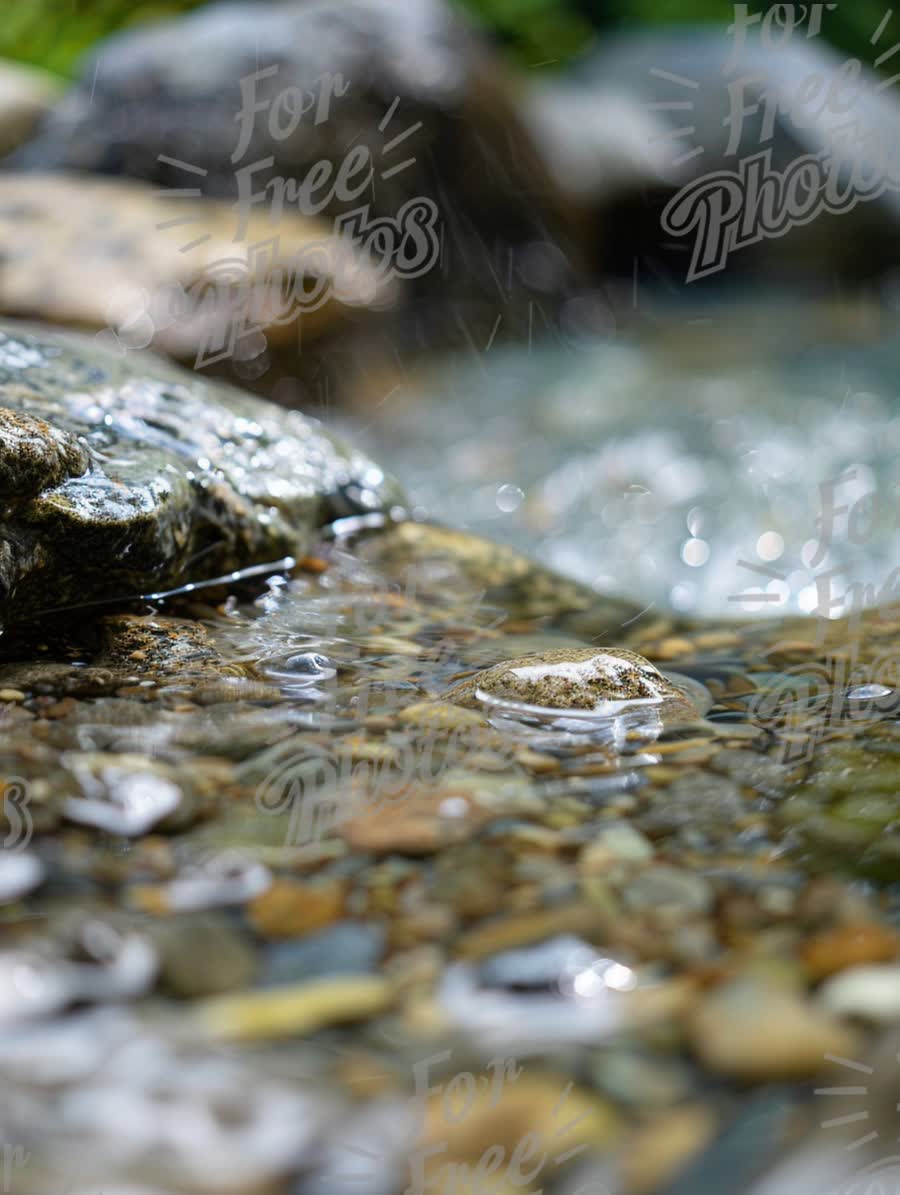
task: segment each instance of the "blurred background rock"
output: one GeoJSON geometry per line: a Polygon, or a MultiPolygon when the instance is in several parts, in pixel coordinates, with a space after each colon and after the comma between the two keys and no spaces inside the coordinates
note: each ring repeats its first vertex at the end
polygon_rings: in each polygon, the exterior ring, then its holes
{"type": "MultiPolygon", "coordinates": [[[[585,581],[688,612],[731,613],[759,544],[777,543],[789,577],[741,608],[808,612],[815,582],[801,554],[814,533],[818,487],[845,469],[891,486],[897,345],[891,340],[900,296],[900,210],[895,187],[896,68],[900,21],[878,3],[748,6],[753,14],[778,14],[761,39],[759,18],[735,57],[735,5],[716,0],[242,0],[209,4],[56,3],[22,0],[1,30],[0,99],[0,312],[95,330],[123,352],[150,347],[314,414],[350,411],[375,455],[409,479],[418,510],[537,552],[585,581]],[[257,202],[253,229],[229,242],[228,213],[238,195],[235,161],[242,77],[278,65],[258,91],[268,105],[288,85],[309,93],[325,75],[351,84],[320,124],[303,118],[286,138],[271,135],[262,108],[241,161],[272,163],[252,177],[254,191],[273,179],[303,179],[324,160],[335,171],[354,145],[386,158],[370,200],[372,217],[391,222],[404,204],[426,197],[440,213],[440,260],[421,275],[354,291],[288,320],[266,308],[266,290],[296,246],[332,237],[333,222],[361,201],[330,199],[314,217],[293,209],[276,220],[257,202]],[[662,213],[684,189],[766,152],[776,186],[795,163],[828,156],[842,134],[841,167],[885,183],[843,210],[790,219],[724,254],[721,269],[690,278],[696,231],[667,232],[662,213]],[[281,249],[253,266],[257,328],[230,344],[215,305],[174,320],[166,308],[171,291],[205,288],[227,306],[232,281],[219,259],[245,270],[253,248],[271,233],[281,249]],[[827,88],[839,77],[854,97],[849,138],[827,88]]],[[[837,544],[833,560],[874,584],[897,549],[893,533],[863,554],[837,544]]],[[[743,220],[756,231],[767,204],[753,208],[745,186],[743,220]]]]}

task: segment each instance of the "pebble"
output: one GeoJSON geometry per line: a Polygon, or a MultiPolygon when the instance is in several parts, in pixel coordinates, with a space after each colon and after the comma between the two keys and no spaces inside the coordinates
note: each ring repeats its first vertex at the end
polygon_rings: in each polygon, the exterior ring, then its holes
{"type": "Polygon", "coordinates": [[[900,954],[900,935],[885,926],[873,923],[843,925],[823,931],[806,942],[802,952],[803,961],[813,979],[822,979],[850,967],[892,960],[900,954]]]}
{"type": "Polygon", "coordinates": [[[734,632],[728,631],[712,631],[701,633],[695,636],[693,642],[695,647],[705,651],[723,649],[735,647],[740,644],[740,636],[734,632]]]}
{"type": "Polygon", "coordinates": [[[450,690],[447,699],[476,709],[487,701],[522,703],[546,709],[596,711],[605,705],[641,701],[662,702],[665,698],[688,706],[681,692],[647,660],[633,652],[623,649],[596,650],[591,648],[573,649],[565,648],[508,661],[483,670],[450,690]]]}
{"type": "Polygon", "coordinates": [[[72,999],[72,988],[66,968],[34,951],[21,950],[0,953],[0,1027],[55,1013],[65,1007],[72,999]]]}
{"type": "Polygon", "coordinates": [[[716,753],[710,765],[713,770],[728,776],[738,784],[755,790],[765,796],[776,798],[784,793],[789,784],[792,768],[761,753],[737,748],[724,748],[716,753]]]}
{"type": "Polygon", "coordinates": [[[4,688],[0,690],[0,701],[4,702],[15,703],[25,702],[26,694],[20,690],[9,688],[4,688]]]}
{"type": "Polygon", "coordinates": [[[247,909],[247,915],[254,929],[265,938],[292,938],[317,931],[337,921],[342,914],[346,892],[344,886],[338,883],[312,884],[301,884],[285,880],[276,880],[268,890],[250,902],[247,909]]]}
{"type": "Polygon", "coordinates": [[[653,911],[668,921],[686,918],[710,911],[714,898],[712,887],[702,876],[667,865],[660,864],[647,868],[629,881],[622,894],[624,903],[633,911],[653,911]]]}
{"type": "Polygon", "coordinates": [[[751,979],[738,979],[715,989],[703,999],[689,1019],[688,1027],[691,1043],[700,1060],[716,1073],[751,1082],[808,1078],[821,1069],[826,1054],[855,1058],[858,1044],[856,1036],[826,1011],[797,994],[751,979]]]}
{"type": "Polygon", "coordinates": [[[15,902],[39,886],[46,875],[45,865],[36,855],[20,851],[0,850],[0,905],[15,902]]]}
{"type": "Polygon", "coordinates": [[[820,1000],[826,1009],[841,1016],[851,1016],[877,1024],[890,1024],[900,1021],[900,965],[873,966],[852,967],[825,981],[819,993],[820,1000]]]}
{"type": "Polygon", "coordinates": [[[224,851],[187,868],[162,889],[162,898],[166,906],[172,911],[193,911],[229,905],[242,905],[264,893],[272,883],[272,875],[264,865],[236,851],[224,851]]]}
{"type": "Polygon", "coordinates": [[[364,923],[344,921],[297,941],[273,944],[264,954],[258,983],[265,987],[315,980],[328,977],[374,973],[385,951],[386,935],[382,926],[371,921],[364,923]]]}
{"type": "Polygon", "coordinates": [[[451,1076],[442,1084],[436,1075],[433,1083],[437,1089],[425,1103],[421,1135],[415,1146],[425,1154],[424,1184],[412,1189],[445,1193],[478,1191],[488,1195],[512,1195],[516,1191],[556,1190],[565,1167],[588,1150],[607,1151],[621,1135],[621,1121],[611,1104],[571,1083],[566,1076],[531,1071],[511,1058],[504,1067],[498,1064],[478,1074],[468,1113],[460,1117],[450,1091],[451,1076]],[[456,1177],[465,1165],[473,1179],[463,1187],[456,1177]],[[531,1182],[522,1181],[529,1174],[531,1182]]]}
{"type": "Polygon", "coordinates": [[[397,716],[400,721],[427,729],[444,730],[453,730],[465,727],[476,727],[484,725],[484,719],[475,711],[464,709],[457,705],[447,702],[421,702],[406,707],[400,710],[397,716]]]}
{"type": "Polygon", "coordinates": [[[479,968],[480,983],[490,987],[526,988],[556,990],[574,975],[589,967],[598,957],[596,951],[582,940],[572,935],[560,935],[530,947],[503,952],[484,961],[479,968]]]}
{"type": "Polygon", "coordinates": [[[717,1125],[715,1113],[709,1105],[689,1104],[656,1117],[648,1124],[628,1136],[621,1153],[620,1172],[625,1190],[631,1195],[648,1195],[659,1190],[711,1141],[717,1125]]]}
{"type": "Polygon", "coordinates": [[[696,646],[690,640],[678,637],[669,637],[656,644],[648,651],[655,659],[667,660],[674,659],[694,652],[696,646]]]}
{"type": "Polygon", "coordinates": [[[348,820],[341,829],[342,837],[352,849],[377,853],[432,854],[445,847],[464,842],[471,838],[490,815],[476,805],[470,793],[455,793],[449,786],[430,789],[411,789],[410,794],[386,808],[376,806],[366,809],[348,820]]]}
{"type": "Polygon", "coordinates": [[[252,982],[257,968],[256,955],[249,943],[225,921],[212,916],[187,916],[155,927],[150,934],[159,956],[161,982],[172,994],[187,999],[194,999],[244,988],[252,982]]]}
{"type": "Polygon", "coordinates": [[[574,904],[560,908],[504,917],[494,921],[489,921],[464,934],[455,945],[455,952],[458,957],[474,960],[482,959],[500,952],[540,941],[558,934],[586,934],[598,928],[598,910],[588,905],[574,904]]]}
{"type": "Polygon", "coordinates": [[[646,825],[655,830],[679,830],[684,827],[698,828],[721,837],[723,833],[730,833],[736,819],[748,811],[737,783],[730,779],[692,769],[671,777],[662,793],[645,816],[646,825]]]}
{"type": "Polygon", "coordinates": [[[653,858],[655,853],[652,843],[641,833],[624,821],[602,828],[593,840],[583,848],[579,856],[579,867],[587,873],[601,872],[611,864],[619,862],[638,863],[647,862],[653,858]]]}
{"type": "Polygon", "coordinates": [[[103,769],[98,781],[84,773],[81,778],[87,797],[67,798],[63,805],[64,814],[69,820],[125,837],[139,837],[164,820],[178,808],[184,798],[181,788],[172,781],[152,771],[142,771],[137,764],[132,772],[124,757],[119,757],[121,763],[103,769]]]}
{"type": "Polygon", "coordinates": [[[304,1036],[328,1026],[370,1018],[386,1010],[393,1001],[393,989],[386,980],[372,975],[323,979],[301,984],[212,999],[199,1004],[199,1024],[214,1036],[232,1040],[263,1040],[304,1036]]]}

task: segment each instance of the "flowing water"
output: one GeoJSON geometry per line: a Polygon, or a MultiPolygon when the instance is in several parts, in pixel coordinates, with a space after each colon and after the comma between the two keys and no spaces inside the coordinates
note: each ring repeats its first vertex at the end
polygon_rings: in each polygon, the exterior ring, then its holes
{"type": "MultiPolygon", "coordinates": [[[[101,612],[89,623],[45,622],[4,638],[0,682],[3,850],[0,854],[0,1185],[24,1195],[157,1195],[541,1192],[819,1191],[883,1162],[898,1097],[878,1028],[900,1017],[897,782],[900,741],[897,611],[849,611],[849,617],[693,621],[694,612],[731,613],[732,559],[783,539],[785,559],[817,534],[803,529],[798,496],[853,465],[891,482],[893,416],[886,393],[855,391],[835,409],[843,384],[822,358],[821,424],[804,424],[795,396],[772,399],[775,370],[709,381],[692,414],[674,408],[697,392],[694,374],[678,377],[665,409],[662,360],[619,345],[586,350],[561,370],[559,356],[501,360],[488,431],[474,432],[480,365],[462,377],[449,445],[430,437],[427,406],[408,414],[396,461],[418,443],[422,458],[407,472],[413,497],[430,514],[496,532],[622,599],[606,597],[465,531],[371,516],[338,521],[304,557],[259,580],[197,589],[101,612]],[[577,534],[597,515],[606,530],[596,552],[577,534]],[[703,542],[710,562],[692,564],[686,544],[703,542]]],[[[874,579],[897,557],[893,528],[865,537],[846,521],[830,561],[874,579]]],[[[782,616],[802,607],[800,579],[787,572],[782,616]]]]}

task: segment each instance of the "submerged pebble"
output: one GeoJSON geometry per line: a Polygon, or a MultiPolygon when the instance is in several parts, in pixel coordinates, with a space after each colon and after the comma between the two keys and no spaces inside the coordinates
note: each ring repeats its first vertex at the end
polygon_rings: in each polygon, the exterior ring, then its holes
{"type": "Polygon", "coordinates": [[[26,895],[40,885],[46,874],[45,866],[37,856],[23,852],[0,851],[0,905],[15,901],[26,895]]]}
{"type": "Polygon", "coordinates": [[[259,982],[264,986],[284,985],[341,975],[366,974],[374,972],[385,951],[385,930],[376,924],[345,921],[334,924],[328,928],[295,941],[274,944],[266,950],[259,982]]]}
{"type": "Polygon", "coordinates": [[[830,978],[822,987],[820,996],[823,1006],[835,1014],[860,1018],[866,1021],[883,1024],[900,1022],[900,965],[895,965],[852,967],[830,978]]]}
{"type": "Polygon", "coordinates": [[[264,893],[272,885],[272,875],[266,867],[238,851],[225,851],[185,868],[182,873],[166,887],[166,902],[172,911],[193,911],[246,903],[264,893]]]}
{"type": "Polygon", "coordinates": [[[827,1055],[855,1058],[856,1036],[830,1014],[798,995],[754,980],[743,979],[721,986],[705,997],[691,1017],[690,1034],[693,1047],[705,1065],[715,1072],[748,1081],[807,1078],[822,1069],[827,1055]]]}
{"type": "Polygon", "coordinates": [[[71,821],[104,830],[111,834],[132,837],[143,835],[178,809],[183,799],[182,791],[174,782],[154,772],[128,769],[127,762],[120,766],[104,768],[97,779],[91,778],[82,770],[83,781],[88,796],[68,799],[64,806],[65,814],[71,821]]]}
{"type": "Polygon", "coordinates": [[[501,953],[476,966],[461,962],[446,970],[439,991],[440,1004],[457,1027],[485,1047],[534,1052],[579,1042],[596,1042],[623,1030],[628,1023],[627,997],[639,982],[636,973],[628,966],[571,935],[561,935],[532,946],[501,953]]]}

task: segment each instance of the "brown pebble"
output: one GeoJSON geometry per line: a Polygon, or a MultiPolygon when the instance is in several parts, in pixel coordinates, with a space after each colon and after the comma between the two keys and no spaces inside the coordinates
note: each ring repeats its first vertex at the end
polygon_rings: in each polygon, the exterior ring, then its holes
{"type": "Polygon", "coordinates": [[[592,1092],[576,1087],[566,1076],[531,1068],[511,1057],[475,1070],[467,1114],[458,1115],[459,1094],[452,1090],[453,1072],[442,1077],[435,1071],[433,1089],[424,1105],[420,1139],[416,1147],[422,1149],[424,1184],[416,1189],[448,1193],[452,1191],[498,1195],[559,1188],[559,1177],[569,1159],[589,1149],[605,1151],[620,1137],[621,1121],[613,1106],[592,1092]],[[458,1176],[466,1171],[477,1180],[459,1185],[458,1176]],[[530,1172],[538,1181],[526,1184],[521,1180],[530,1172]],[[490,1173],[489,1186],[481,1180],[490,1173]]]}
{"type": "Polygon", "coordinates": [[[874,923],[854,925],[845,925],[826,930],[807,941],[802,948],[802,959],[813,978],[818,979],[824,978],[844,969],[863,964],[894,960],[900,952],[900,936],[887,927],[874,923]]]}
{"type": "Polygon", "coordinates": [[[740,645],[740,637],[736,633],[728,631],[714,631],[699,634],[694,638],[694,646],[703,650],[714,650],[734,647],[740,645]]]}
{"type": "Polygon", "coordinates": [[[25,693],[17,689],[8,688],[0,689],[0,701],[13,703],[22,702],[26,699],[25,693]]]}
{"type": "Polygon", "coordinates": [[[712,1108],[707,1105],[694,1104],[675,1109],[636,1130],[626,1141],[621,1155],[620,1170],[625,1190],[631,1195],[644,1195],[667,1185],[711,1139],[716,1127],[716,1118],[712,1108]]]}
{"type": "Polygon", "coordinates": [[[296,568],[301,571],[317,575],[325,572],[328,568],[328,562],[320,557],[310,556],[305,556],[298,561],[296,568]]]}
{"type": "Polygon", "coordinates": [[[669,637],[648,649],[646,654],[652,659],[670,660],[694,652],[695,646],[692,642],[684,638],[676,637],[669,637]]]}
{"type": "Polygon", "coordinates": [[[341,829],[341,836],[352,849],[380,853],[430,854],[442,848],[467,841],[491,815],[474,803],[471,792],[442,788],[409,788],[408,795],[400,794],[385,805],[363,805],[361,811],[347,820],[341,829]]]}
{"type": "Polygon", "coordinates": [[[584,936],[603,927],[602,916],[595,907],[583,904],[577,904],[516,916],[509,916],[480,926],[463,937],[456,943],[455,954],[464,959],[477,960],[510,949],[531,944],[556,935],[566,933],[584,936]]]}
{"type": "Polygon", "coordinates": [[[717,1073],[753,1082],[810,1078],[822,1069],[826,1054],[854,1058],[859,1044],[856,1035],[830,1015],[800,995],[751,979],[740,979],[717,988],[705,998],[689,1019],[690,1036],[695,1051],[705,1066],[717,1073]]]}
{"type": "Polygon", "coordinates": [[[289,881],[276,880],[268,890],[250,903],[247,910],[249,919],[258,933],[267,938],[294,938],[320,930],[337,921],[342,916],[345,894],[343,886],[338,884],[300,884],[289,881]]]}

